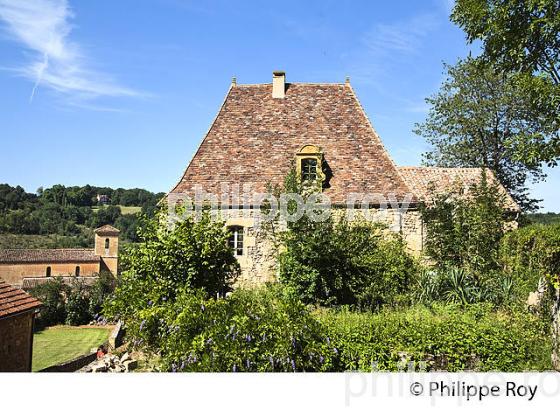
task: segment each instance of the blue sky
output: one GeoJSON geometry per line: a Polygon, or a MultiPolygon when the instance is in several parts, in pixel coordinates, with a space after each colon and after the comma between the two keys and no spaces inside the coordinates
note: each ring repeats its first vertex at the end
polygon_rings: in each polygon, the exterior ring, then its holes
{"type": "MultiPolygon", "coordinates": [[[[424,120],[427,109],[423,99],[436,91],[443,78],[442,62],[452,63],[469,52],[462,32],[447,20],[452,3],[447,0],[405,1],[310,1],[254,2],[163,0],[144,1],[121,0],[71,1],[57,0],[0,0],[0,135],[1,145],[0,182],[23,186],[28,192],[55,184],[142,187],[155,191],[167,191],[176,183],[212,121],[234,76],[242,83],[270,82],[272,70],[285,69],[288,82],[343,82],[348,75],[373,124],[398,165],[417,165],[428,146],[412,132],[413,124],[424,120]]],[[[560,211],[558,187],[560,171],[554,168],[546,182],[533,187],[534,196],[543,199],[544,211],[560,211]]]]}

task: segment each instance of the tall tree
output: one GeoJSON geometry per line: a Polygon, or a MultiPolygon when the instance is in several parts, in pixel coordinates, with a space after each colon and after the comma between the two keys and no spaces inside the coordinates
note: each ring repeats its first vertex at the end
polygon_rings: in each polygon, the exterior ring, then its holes
{"type": "Polygon", "coordinates": [[[493,68],[476,59],[468,58],[454,66],[446,65],[447,77],[438,92],[425,100],[432,105],[424,124],[416,124],[415,132],[426,139],[432,146],[432,150],[424,155],[425,164],[430,165],[456,167],[485,167],[493,170],[499,180],[523,209],[532,210],[536,208],[536,201],[530,198],[525,185],[527,180],[536,181],[545,178],[540,163],[525,155],[527,146],[525,141],[550,132],[549,124],[532,103],[525,101],[528,97],[510,75],[496,72],[493,68]]]}
{"type": "Polygon", "coordinates": [[[450,19],[466,32],[468,42],[472,43],[478,40],[482,42],[482,58],[503,72],[514,74],[520,88],[528,95],[528,101],[537,107],[542,116],[546,116],[556,132],[546,138],[538,135],[525,141],[526,149],[525,156],[536,161],[545,161],[551,165],[556,165],[560,152],[560,138],[559,134],[560,124],[560,2],[556,0],[457,0],[450,19]]]}

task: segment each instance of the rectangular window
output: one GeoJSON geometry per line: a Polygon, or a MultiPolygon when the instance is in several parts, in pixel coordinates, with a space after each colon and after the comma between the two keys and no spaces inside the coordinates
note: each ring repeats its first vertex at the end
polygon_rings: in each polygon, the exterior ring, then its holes
{"type": "Polygon", "coordinates": [[[239,226],[234,226],[229,228],[230,229],[229,246],[234,250],[234,254],[238,256],[243,255],[243,227],[239,226]]]}
{"type": "Polygon", "coordinates": [[[317,179],[317,159],[311,158],[305,158],[301,160],[301,173],[303,181],[313,181],[317,179]]]}

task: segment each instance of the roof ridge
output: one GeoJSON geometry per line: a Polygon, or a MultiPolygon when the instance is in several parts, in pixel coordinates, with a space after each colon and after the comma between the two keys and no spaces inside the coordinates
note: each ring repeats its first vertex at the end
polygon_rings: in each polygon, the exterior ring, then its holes
{"type": "MultiPolygon", "coordinates": [[[[340,83],[336,82],[332,83],[322,82],[287,82],[284,84],[289,85],[307,85],[316,86],[314,85],[323,86],[344,86],[348,84],[344,83],[340,83]]],[[[241,84],[237,83],[234,87],[244,87],[267,86],[272,86],[272,83],[247,83],[241,84]]]]}

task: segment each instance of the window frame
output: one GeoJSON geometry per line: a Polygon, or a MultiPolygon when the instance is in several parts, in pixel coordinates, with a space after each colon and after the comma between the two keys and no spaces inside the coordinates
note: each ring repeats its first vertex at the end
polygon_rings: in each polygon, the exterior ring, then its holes
{"type": "Polygon", "coordinates": [[[233,251],[236,257],[245,255],[245,230],[243,226],[239,225],[231,225],[227,227],[231,235],[228,238],[228,245],[233,251]]]}
{"type": "Polygon", "coordinates": [[[301,182],[308,183],[315,183],[320,184],[322,189],[322,183],[325,181],[326,177],[322,170],[323,162],[323,154],[321,150],[317,147],[313,145],[305,145],[296,153],[296,157],[297,173],[301,182]],[[316,168],[315,177],[314,179],[306,178],[304,176],[311,173],[304,171],[304,163],[310,160],[315,161],[316,168]]]}

